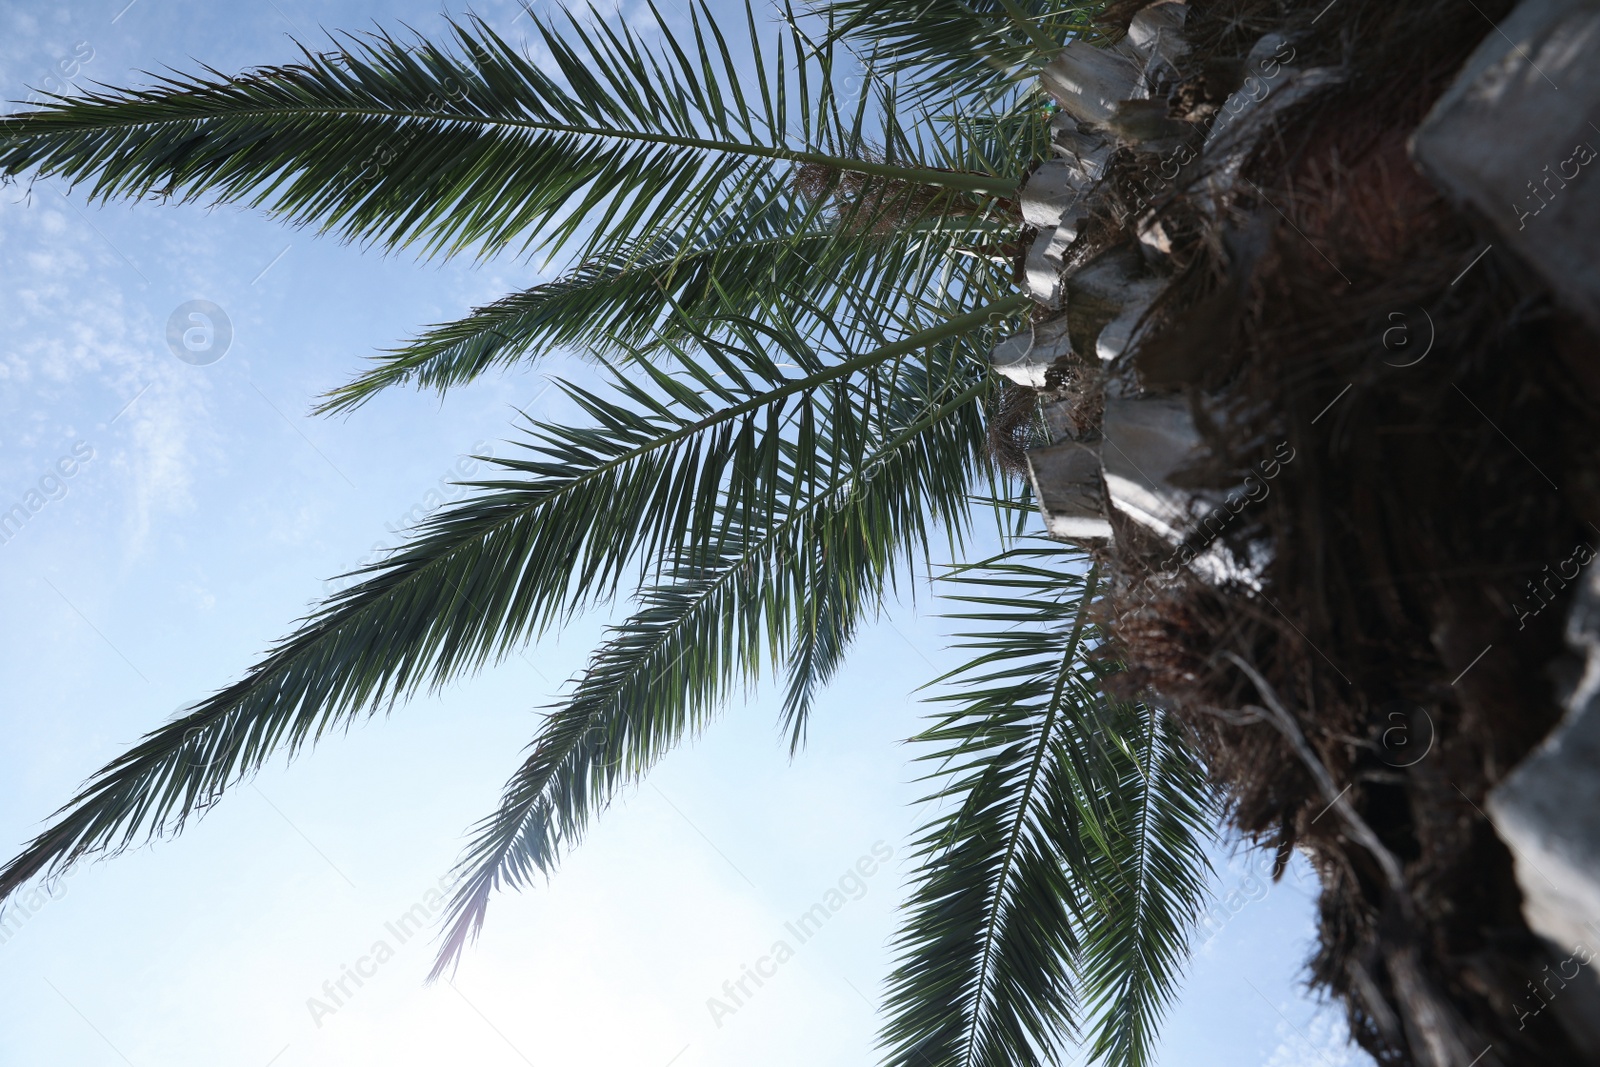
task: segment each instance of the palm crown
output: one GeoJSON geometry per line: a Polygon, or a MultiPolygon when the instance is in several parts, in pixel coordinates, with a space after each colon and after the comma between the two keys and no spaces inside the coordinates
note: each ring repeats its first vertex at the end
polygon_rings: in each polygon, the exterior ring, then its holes
{"type": "MultiPolygon", "coordinates": [[[[234,684],[190,708],[98,772],[0,876],[0,896],[80,858],[175,830],[278,751],[291,755],[345,722],[489,663],[625,590],[631,607],[543,723],[494,811],[472,830],[435,975],[450,967],[481,926],[492,892],[549,872],[598,808],[710,717],[735,688],[772,670],[784,679],[783,726],[798,748],[817,692],[904,576],[944,547],[957,553],[984,514],[1014,535],[1027,497],[987,457],[987,412],[999,389],[986,361],[998,330],[1027,314],[1006,257],[988,251],[1018,234],[1018,185],[1048,147],[1043,120],[1014,82],[1086,23],[1085,4],[1002,0],[928,18],[892,5],[849,0],[810,20],[793,17],[771,51],[749,17],[741,50],[702,8],[683,47],[667,32],[657,48],[602,22],[534,22],[549,70],[476,21],[451,24],[451,47],[376,35],[240,76],[166,77],[149,90],[99,92],[3,120],[0,168],[85,180],[91,196],[239,201],[352,240],[443,255],[539,252],[568,262],[563,276],[424,331],[324,398],[324,410],[346,410],[399,382],[444,390],[496,368],[570,346],[608,360],[606,388],[563,386],[592,424],[527,423],[500,471],[325,603],[234,684]],[[850,45],[866,59],[868,91],[846,100],[837,87],[850,45]],[[962,115],[938,111],[952,100],[980,105],[962,115]]],[[[1190,748],[1158,710],[1110,699],[1100,681],[1113,667],[1087,614],[1098,580],[1072,552],[1028,543],[951,577],[972,661],[950,675],[922,744],[936,794],[956,801],[925,833],[883,1039],[890,1064],[1048,1063],[1073,1038],[1108,1063],[1145,1063],[1203,885],[1212,800],[1190,748]]]]}

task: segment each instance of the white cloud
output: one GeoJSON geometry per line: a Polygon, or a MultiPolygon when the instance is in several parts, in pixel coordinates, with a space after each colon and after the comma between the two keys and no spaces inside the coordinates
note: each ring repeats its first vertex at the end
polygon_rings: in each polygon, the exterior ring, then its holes
{"type": "Polygon", "coordinates": [[[88,220],[61,209],[62,200],[49,190],[36,189],[30,198],[0,198],[0,224],[14,240],[0,248],[0,266],[19,283],[7,299],[8,343],[0,358],[0,406],[8,413],[3,477],[23,480],[71,444],[68,434],[75,424],[106,467],[117,472],[115,483],[131,501],[122,548],[130,556],[140,551],[156,517],[189,509],[197,440],[206,433],[208,380],[198,369],[176,362],[165,349],[156,313],[127,299],[128,266],[102,233],[109,221],[87,209],[88,220]],[[118,411],[137,395],[138,400],[119,416],[118,411]]]}
{"type": "Polygon", "coordinates": [[[1368,1062],[1368,1058],[1350,1041],[1347,1027],[1340,1009],[1332,1005],[1323,1005],[1304,1027],[1295,1028],[1281,1021],[1276,1028],[1279,1044],[1262,1067],[1353,1067],[1368,1062]]]}

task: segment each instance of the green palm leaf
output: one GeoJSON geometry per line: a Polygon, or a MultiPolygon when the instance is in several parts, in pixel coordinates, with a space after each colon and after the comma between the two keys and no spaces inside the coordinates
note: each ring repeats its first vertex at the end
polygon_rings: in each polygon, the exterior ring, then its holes
{"type": "Polygon", "coordinates": [[[428,331],[328,398],[322,410],[349,409],[396,381],[444,389],[511,360],[570,344],[601,354],[656,341],[674,325],[747,315],[779,293],[831,325],[842,292],[862,304],[842,325],[888,319],[901,298],[940,283],[951,291],[995,265],[971,258],[952,265],[952,249],[975,234],[1014,229],[1016,179],[1049,150],[1037,115],[1010,125],[945,118],[934,138],[908,132],[891,97],[869,131],[869,92],[847,113],[833,92],[831,50],[792,30],[790,51],[810,58],[786,72],[782,40],[771,77],[751,18],[747,50],[737,56],[709,14],[694,19],[692,47],[649,49],[628,29],[534,21],[558,71],[551,77],[478,20],[450,23],[453,48],[377,35],[346,39],[340,52],[303,52],[303,62],[229,76],[165,77],[151,90],[97,92],[0,120],[0,173],[57,175],[88,181],[91,198],[160,196],[244,203],[349,239],[450,255],[472,248],[484,257],[509,247],[574,253],[577,265],[564,277],[428,331]]]}
{"type": "Polygon", "coordinates": [[[1037,68],[1055,56],[1072,39],[1096,39],[1092,18],[1106,7],[1106,0],[964,0],[952,3],[929,3],[925,0],[833,0],[814,9],[830,21],[832,40],[843,40],[869,57],[875,73],[913,86],[913,99],[944,100],[969,99],[990,102],[1037,73],[1037,68]]]}
{"type": "Polygon", "coordinates": [[[722,320],[764,315],[778,293],[843,332],[843,341],[856,340],[855,321],[886,322],[894,305],[942,278],[945,288],[968,292],[990,288],[996,269],[988,261],[948,255],[950,247],[982,220],[847,233],[817,217],[816,207],[774,192],[745,213],[730,208],[728,222],[702,235],[697,244],[665,243],[648,252],[628,246],[583,263],[562,278],[502,298],[453,323],[433,327],[408,344],[375,360],[376,365],[328,396],[321,411],[355,408],[385,387],[406,383],[441,391],[467,383],[490,369],[567,346],[601,357],[625,355],[666,340],[682,341],[722,320]],[[855,302],[854,314],[841,313],[846,300],[855,302]]]}
{"type": "MultiPolygon", "coordinates": [[[[506,787],[499,810],[481,822],[460,867],[462,878],[447,918],[448,930],[433,976],[443,974],[481,927],[490,897],[499,887],[524,887],[538,871],[549,875],[563,850],[577,843],[589,818],[627,782],[637,781],[662,754],[702,724],[738,682],[754,683],[764,663],[782,664],[812,690],[836,661],[815,655],[813,602],[819,589],[828,589],[839,624],[831,635],[841,653],[861,619],[878,611],[897,563],[906,564],[926,545],[929,523],[942,525],[956,538],[970,517],[952,506],[984,464],[981,400],[993,382],[969,377],[936,385],[937,407],[921,401],[928,389],[906,388],[890,442],[850,456],[847,469],[775,520],[738,531],[711,559],[702,551],[679,558],[664,578],[639,593],[639,608],[596,653],[572,695],[551,713],[524,762],[506,787]]],[[[804,708],[789,707],[790,729],[803,731],[804,708]]]]}
{"type": "MultiPolygon", "coordinates": [[[[857,634],[940,537],[957,554],[986,491],[997,519],[1013,520],[1027,493],[996,482],[983,454],[992,326],[1029,308],[980,245],[1018,231],[1017,180],[1049,152],[1047,126],[1014,81],[1071,36],[1086,35],[1096,4],[1070,0],[975,0],[911,12],[885,0],[842,0],[818,43],[793,18],[769,68],[747,5],[748,47],[735,52],[702,3],[683,45],[666,33],[658,47],[600,20],[533,21],[554,71],[536,66],[479,20],[452,22],[448,47],[371,35],[235,78],[168,76],[146,91],[106,90],[0,120],[0,174],[65,175],[99,198],[152,196],[243,203],[347,239],[438,255],[536,251],[568,257],[564,275],[427,330],[327,397],[324,410],[349,410],[393,383],[444,390],[559,347],[627,359],[602,392],[563,385],[590,425],[530,424],[499,472],[317,610],[238,681],[146,737],[97,773],[0,877],[0,901],[31,877],[181,826],[279,751],[291,757],[329,731],[513,652],[553,625],[636,584],[632,606],[540,729],[496,810],[474,827],[436,976],[479,931],[492,893],[550,872],[600,810],[743,685],[772,672],[784,680],[783,728],[798,749],[818,695],[857,634]],[[844,100],[834,85],[837,41],[870,56],[866,91],[844,100]],[[927,114],[913,104],[958,91],[990,105],[986,113],[927,114]],[[902,96],[895,76],[915,72],[915,90],[902,96]]],[[[1163,714],[1107,699],[1088,611],[1097,580],[1060,551],[1020,550],[955,576],[973,660],[940,680],[958,686],[924,735],[952,812],[927,828],[884,1035],[891,1063],[984,1067],[1052,1061],[1079,1034],[1104,1063],[1142,1065],[1176,983],[1206,867],[1201,846],[1214,811],[1201,767],[1163,714]]]]}
{"type": "Polygon", "coordinates": [[[882,1034],[889,1064],[923,1067],[994,1067],[1059,1062],[1068,1044],[1087,1031],[1093,1054],[1106,1064],[1146,1063],[1156,1020],[1172,994],[1207,867],[1203,848],[1213,811],[1202,771],[1158,712],[1108,701],[1099,682],[1106,668],[1091,655],[1099,637],[1086,622],[1097,579],[1071,574],[1074,557],[1057,549],[1023,549],[956,572],[957,600],[971,606],[956,617],[985,627],[963,635],[974,659],[939,680],[961,687],[935,699],[956,706],[916,739],[934,749],[921,759],[939,761],[941,786],[929,799],[954,805],[925,830],[918,847],[925,864],[897,943],[902,962],[890,978],[889,1019],[882,1034]]]}
{"type": "Polygon", "coordinates": [[[1203,848],[1214,835],[1221,814],[1199,758],[1176,723],[1158,708],[1118,705],[1111,712],[1121,721],[1113,736],[1121,740],[1120,778],[1110,795],[1116,799],[1103,847],[1094,853],[1093,883],[1107,888],[1093,921],[1085,927],[1077,966],[1084,1016],[1092,1021],[1088,1043],[1091,1061],[1121,1067],[1143,1067],[1150,1064],[1160,1022],[1176,993],[1182,967],[1188,956],[1192,920],[1204,909],[1210,865],[1203,848]]]}
{"type": "MultiPolygon", "coordinates": [[[[811,61],[822,95],[791,108],[786,72],[771,78],[751,20],[748,57],[759,97],[745,94],[738,60],[704,9],[695,14],[691,53],[664,34],[665,48],[650,50],[633,32],[569,20],[563,31],[535,16],[535,29],[561,75],[549,76],[480,20],[450,23],[456,51],[420,40],[410,46],[383,34],[347,39],[338,53],[304,52],[299,64],[262,68],[240,76],[162,77],[152,89],[91,93],[0,120],[0,171],[91,178],[93,198],[164,196],[247,203],[293,222],[393,248],[419,241],[425,254],[538,247],[553,254],[573,242],[579,257],[678,236],[687,240],[719,219],[724,206],[799,164],[934,187],[977,199],[1014,195],[1018,176],[959,172],[874,160],[857,116],[848,122],[829,97],[829,52],[815,49],[811,61]]],[[[785,71],[781,41],[776,69],[785,71]]]]}
{"type": "Polygon", "coordinates": [[[801,482],[782,473],[782,405],[787,401],[865,422],[871,417],[844,383],[853,375],[900,361],[1021,309],[1026,298],[1012,297],[802,377],[788,378],[759,352],[707,348],[709,363],[740,374],[734,385],[717,385],[706,368],[691,364],[702,390],[723,403],[720,408],[663,371],[645,365],[646,385],[619,376],[615,387],[630,407],[569,386],[569,394],[598,421],[592,429],[533,425],[522,455],[493,461],[522,478],[474,483],[482,491],[429,519],[408,546],[363,572],[364,581],[332,598],[237,682],[156,731],[97,773],[45,831],[0,873],[0,899],[37,873],[58,868],[90,852],[124,847],[144,835],[180,829],[185,819],[279,750],[291,755],[341,723],[504,656],[559,619],[610,594],[630,564],[712,549],[729,536],[714,520],[719,513],[749,525],[773,514],[801,482]]]}
{"type": "MultiPolygon", "coordinates": [[[[689,238],[679,234],[646,247],[634,242],[598,253],[556,281],[505,297],[456,322],[433,327],[413,342],[378,358],[374,367],[328,396],[321,411],[354,408],[390,384],[411,383],[441,391],[467,382],[491,368],[569,345],[606,358],[708,327],[713,321],[764,315],[779,294],[791,305],[790,316],[810,321],[806,336],[832,333],[833,342],[849,347],[870,339],[861,329],[903,317],[902,303],[935,290],[960,303],[1009,287],[1009,265],[956,252],[1017,232],[1016,205],[1002,200],[991,211],[940,213],[940,206],[908,186],[901,199],[829,200],[827,179],[820,190],[799,182],[758,185],[724,206],[722,220],[689,238]]],[[[944,118],[930,144],[902,139],[897,151],[905,158],[930,158],[944,171],[1005,173],[1049,154],[1047,124],[1034,112],[1020,109],[989,116],[944,118]]]]}
{"type": "Polygon", "coordinates": [[[1089,865],[1078,800],[1087,793],[1073,782],[1095,732],[1095,710],[1080,652],[1095,580],[1051,573],[1053,595],[1020,603],[981,597],[980,606],[1002,608],[959,616],[987,626],[962,645],[978,653],[972,662],[943,680],[964,675],[966,691],[937,698],[958,705],[916,739],[936,748],[921,759],[939,760],[946,783],[928,799],[956,802],[949,815],[934,821],[917,844],[923,868],[896,945],[902,960],[889,979],[888,1011],[882,1038],[890,1065],[1006,1065],[1035,1062],[1035,1048],[1052,1061],[1071,1032],[1071,969],[1083,902],[1070,870],[1089,865]],[[1001,623],[1030,624],[1002,630],[1001,623]]]}

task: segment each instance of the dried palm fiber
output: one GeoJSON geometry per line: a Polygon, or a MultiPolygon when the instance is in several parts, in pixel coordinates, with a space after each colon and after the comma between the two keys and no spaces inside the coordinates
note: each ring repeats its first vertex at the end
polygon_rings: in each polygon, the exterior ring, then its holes
{"type": "Polygon", "coordinates": [[[1008,383],[1002,387],[987,418],[987,450],[992,460],[1003,470],[1012,474],[1025,474],[1027,470],[1026,452],[1030,445],[1037,443],[1039,414],[1038,392],[1029,388],[1008,383]]]}
{"type": "Polygon", "coordinates": [[[944,188],[854,171],[845,171],[828,164],[811,162],[797,166],[792,179],[794,189],[809,200],[829,204],[838,223],[852,231],[887,233],[922,219],[936,216],[951,217],[997,211],[1015,218],[1018,209],[1015,202],[1001,198],[981,204],[971,196],[944,188]]]}

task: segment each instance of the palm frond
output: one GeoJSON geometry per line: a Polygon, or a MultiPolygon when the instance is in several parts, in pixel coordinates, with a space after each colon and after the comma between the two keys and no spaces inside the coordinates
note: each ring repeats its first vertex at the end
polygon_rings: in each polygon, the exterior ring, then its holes
{"type": "MultiPolygon", "coordinates": [[[[996,559],[986,595],[971,597],[975,608],[957,617],[987,626],[960,645],[977,653],[972,661],[940,681],[961,680],[963,690],[936,698],[955,705],[915,740],[934,749],[920,758],[939,761],[941,786],[927,799],[955,803],[948,815],[934,820],[916,844],[923,868],[895,943],[901,961],[889,978],[888,1019],[881,1036],[887,1064],[976,1067],[1052,1062],[1073,1030],[1071,971],[1086,900],[1072,873],[1090,865],[1084,822],[1096,815],[1081,775],[1097,752],[1098,721],[1093,679],[1080,655],[1095,583],[1060,570],[1048,572],[1048,586],[1037,569],[996,559]],[[1023,601],[1001,595],[1021,588],[1034,595],[1023,601]]],[[[983,580],[960,574],[955,581],[973,585],[983,580]]]]}
{"type": "Polygon", "coordinates": [[[1193,920],[1203,909],[1211,867],[1204,848],[1214,837],[1221,813],[1197,753],[1170,717],[1155,707],[1118,705],[1110,713],[1121,721],[1112,735],[1122,742],[1120,780],[1110,795],[1112,812],[1103,846],[1091,853],[1095,861],[1094,883],[1109,889],[1082,934],[1077,966],[1090,1061],[1114,1067],[1148,1067],[1161,1020],[1175,995],[1188,952],[1193,920]]]}
{"type": "Polygon", "coordinates": [[[559,77],[546,73],[479,19],[449,22],[454,49],[419,40],[409,44],[382,33],[344,38],[340,51],[319,53],[303,49],[300,63],[257,69],[237,77],[168,75],[146,90],[101,90],[0,120],[0,174],[38,173],[90,180],[93,198],[157,196],[245,203],[305,226],[394,249],[418,241],[423,254],[493,253],[511,245],[554,253],[572,244],[578,258],[712,227],[725,205],[798,165],[810,164],[947,189],[978,198],[1013,195],[1017,178],[874,161],[859,121],[847,122],[830,102],[829,50],[814,50],[808,59],[818,97],[791,96],[781,40],[772,76],[750,18],[749,52],[737,57],[704,6],[695,11],[688,52],[666,33],[662,49],[650,49],[632,30],[567,18],[564,26],[530,15],[559,77]],[[741,57],[755,67],[754,92],[745,93],[741,57]]]}
{"type": "Polygon", "coordinates": [[[803,745],[812,708],[819,692],[840,667],[852,639],[878,600],[861,597],[859,574],[894,576],[889,566],[894,540],[870,532],[903,529],[908,540],[900,547],[925,565],[931,564],[930,528],[943,530],[948,538],[940,548],[956,556],[962,548],[962,534],[975,518],[968,502],[972,478],[968,468],[985,470],[988,491],[1000,493],[1017,487],[998,479],[974,433],[984,433],[985,419],[979,404],[993,393],[994,379],[984,373],[972,378],[970,364],[902,376],[888,409],[890,425],[913,428],[894,432],[891,446],[862,458],[849,484],[829,489],[831,522],[816,529],[798,545],[809,561],[810,576],[803,591],[788,661],[782,720],[793,754],[803,745]],[[911,524],[896,511],[908,507],[926,516],[911,524]],[[907,483],[905,471],[920,472],[920,477],[907,483]]]}
{"type": "Polygon", "coordinates": [[[1147,1063],[1155,1025],[1174,991],[1207,868],[1203,849],[1216,811],[1203,772],[1161,712],[1108,699],[1100,681],[1110,667],[1094,658],[1098,635],[1085,622],[1096,579],[1072,574],[1076,559],[1058,549],[1021,548],[953,575],[966,610],[954,617],[986,627],[963,635],[974,658],[941,680],[961,687],[936,699],[956,705],[916,739],[934,749],[921,759],[938,761],[941,786],[929,799],[953,804],[918,840],[924,866],[897,943],[902,961],[890,979],[889,1018],[882,1035],[889,1064],[923,1067],[1011,1067],[1058,1062],[1068,1043],[1083,1039],[1098,1062],[1125,1066],[1147,1063]]]}
{"type": "MultiPolygon", "coordinates": [[[[498,472],[314,612],[235,683],[194,706],[100,770],[0,875],[0,903],[30,878],[183,826],[278,752],[291,758],[327,733],[519,650],[544,630],[635,585],[632,606],[544,722],[493,813],[473,827],[435,978],[480,931],[493,892],[550,873],[603,807],[712,716],[736,689],[773,673],[785,686],[780,727],[798,749],[821,691],[855,637],[941,537],[957,553],[982,506],[1014,528],[1028,492],[1002,482],[985,458],[983,401],[994,389],[987,361],[994,326],[1027,311],[984,237],[1017,234],[1019,179],[1050,152],[1048,126],[1017,80],[1069,38],[1090,35],[1099,0],[974,0],[914,9],[890,0],[843,0],[823,8],[830,32],[816,41],[795,21],[766,52],[746,0],[747,45],[735,51],[702,0],[685,35],[658,42],[598,17],[531,18],[543,66],[474,18],[452,22],[445,46],[370,33],[242,76],[169,74],[145,90],[103,89],[0,120],[0,176],[57,175],[88,183],[90,198],[147,197],[241,203],[348,240],[435,255],[544,252],[568,257],[562,276],[429,329],[326,397],[323,411],[351,409],[392,384],[444,390],[561,347],[628,359],[600,391],[562,384],[590,425],[529,424],[498,472]],[[836,43],[867,57],[866,89],[850,99],[836,82],[836,43]],[[988,113],[926,111],[963,93],[988,113]]],[[[939,767],[933,799],[954,804],[917,842],[925,866],[909,908],[883,1036],[891,1064],[990,1067],[1051,1062],[1079,1036],[1102,1063],[1143,1067],[1187,952],[1188,922],[1204,890],[1204,841],[1215,807],[1194,752],[1159,710],[1109,700],[1089,612],[1098,573],[1060,550],[1019,549],[953,576],[972,660],[944,677],[936,720],[918,739],[939,767]]]]}
{"type": "Polygon", "coordinates": [[[1093,17],[1106,7],[1106,0],[966,0],[960,3],[929,3],[924,0],[833,0],[813,5],[812,11],[830,22],[829,40],[844,41],[864,56],[875,75],[914,87],[909,94],[914,101],[940,102],[961,100],[991,102],[1029,77],[1073,39],[1096,39],[1093,17]]]}
{"type": "Polygon", "coordinates": [[[595,654],[571,696],[552,711],[526,759],[506,787],[499,809],[480,823],[460,867],[461,881],[447,917],[448,928],[433,976],[449,968],[480,928],[495,890],[526,885],[536,872],[550,874],[562,851],[575,845],[589,819],[622,785],[638,780],[663,753],[700,726],[739,682],[754,683],[764,664],[787,664],[790,675],[819,668],[808,652],[814,600],[825,586],[845,623],[834,636],[845,645],[861,619],[877,611],[897,564],[908,564],[926,543],[929,523],[945,526],[958,538],[969,516],[958,506],[971,479],[983,469],[981,397],[993,384],[988,378],[941,382],[937,407],[919,402],[926,389],[905,389],[897,431],[886,444],[858,441],[843,470],[775,520],[743,528],[711,558],[702,551],[679,557],[662,580],[640,590],[638,609],[595,654]]]}
{"type": "Polygon", "coordinates": [[[943,288],[979,294],[994,287],[995,265],[967,257],[950,257],[949,248],[974,229],[974,222],[935,220],[913,227],[845,232],[794,195],[761,191],[746,211],[731,204],[725,221],[690,244],[668,241],[648,250],[628,246],[589,260],[555,281],[503,297],[460,320],[430,328],[415,340],[374,360],[375,365],[327,396],[319,411],[350,410],[391,385],[412,384],[442,392],[470,381],[491,369],[569,346],[599,358],[621,356],[669,341],[684,341],[722,321],[763,317],[779,297],[799,313],[830,325],[844,344],[860,339],[857,322],[884,322],[908,293],[924,292],[944,275],[943,288]]]}
{"type": "Polygon", "coordinates": [[[46,830],[0,873],[0,900],[39,872],[61,868],[87,853],[125,847],[144,835],[180,830],[185,819],[278,751],[291,755],[329,729],[513,652],[548,625],[613,592],[629,564],[707,550],[727,539],[714,517],[731,514],[748,525],[774,513],[812,471],[784,472],[783,403],[815,408],[814,420],[842,417],[856,436],[872,421],[845,379],[940,345],[1021,309],[1027,298],[1013,297],[798,378],[785,378],[776,363],[755,351],[708,346],[705,359],[735,376],[732,384],[718,384],[708,367],[690,363],[701,393],[645,363],[645,383],[617,377],[618,401],[569,386],[568,394],[598,422],[592,429],[533,424],[521,455],[492,461],[518,478],[471,483],[481,491],[428,519],[408,546],[361,572],[362,582],[334,596],[238,681],[151,734],[98,772],[46,830]]]}

